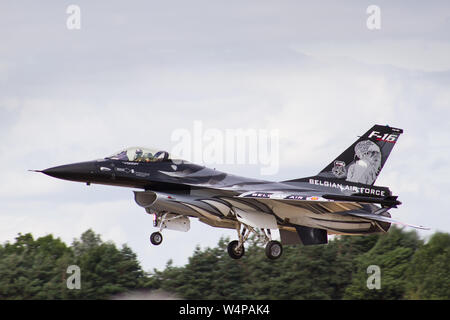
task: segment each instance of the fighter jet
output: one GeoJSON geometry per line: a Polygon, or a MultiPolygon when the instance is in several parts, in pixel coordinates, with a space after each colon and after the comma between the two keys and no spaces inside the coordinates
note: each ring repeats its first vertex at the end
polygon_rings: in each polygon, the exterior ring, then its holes
{"type": "Polygon", "coordinates": [[[301,244],[306,245],[327,244],[329,235],[362,235],[387,232],[392,223],[423,229],[425,227],[408,225],[391,218],[389,210],[398,207],[401,203],[388,187],[376,186],[374,184],[392,150],[404,130],[388,126],[375,125],[315,176],[284,181],[274,182],[237,176],[179,159],[172,158],[167,151],[131,147],[104,158],[96,160],[59,166],[38,171],[50,176],[73,181],[133,188],[135,202],[153,216],[153,226],[160,229],[150,235],[150,242],[154,245],[160,245],[163,239],[161,232],[166,229],[187,232],[190,228],[190,219],[196,219],[212,227],[236,229],[238,239],[229,242],[227,251],[231,258],[239,260],[245,253],[244,245],[251,234],[255,234],[263,240],[268,259],[277,259],[282,255],[283,245],[301,244]],[[279,241],[272,238],[271,230],[279,229],[279,241]]]}

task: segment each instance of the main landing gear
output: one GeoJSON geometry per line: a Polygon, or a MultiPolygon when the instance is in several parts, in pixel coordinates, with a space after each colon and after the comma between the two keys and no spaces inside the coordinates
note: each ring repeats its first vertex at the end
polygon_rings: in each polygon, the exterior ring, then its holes
{"type": "Polygon", "coordinates": [[[279,258],[282,254],[283,250],[282,245],[279,241],[271,240],[266,245],[265,250],[266,256],[270,259],[274,260],[279,258]]]}
{"type": "Polygon", "coordinates": [[[227,249],[229,256],[234,259],[239,259],[244,255],[245,251],[243,244],[239,244],[239,242],[238,240],[234,240],[229,243],[227,249]]]}
{"type": "Polygon", "coordinates": [[[270,229],[267,229],[267,234],[265,229],[261,229],[262,234],[258,232],[250,226],[246,225],[242,225],[239,222],[236,229],[238,233],[239,240],[234,240],[229,243],[227,249],[229,256],[234,259],[240,259],[244,255],[245,251],[244,244],[247,239],[252,232],[261,237],[266,245],[265,250],[266,255],[269,259],[273,260],[277,259],[281,256],[283,251],[282,244],[278,241],[272,240],[271,236],[270,229]],[[241,225],[243,228],[241,233],[241,225]]]}

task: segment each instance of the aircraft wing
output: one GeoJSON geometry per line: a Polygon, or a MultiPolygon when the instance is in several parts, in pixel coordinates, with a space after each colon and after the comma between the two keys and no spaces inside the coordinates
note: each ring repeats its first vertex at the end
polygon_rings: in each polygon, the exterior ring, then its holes
{"type": "Polygon", "coordinates": [[[318,192],[308,191],[304,192],[286,191],[250,191],[238,195],[237,197],[242,198],[265,199],[287,201],[326,202],[330,202],[355,203],[355,202],[362,203],[376,203],[391,207],[395,207],[402,203],[397,200],[397,197],[387,197],[383,198],[362,196],[358,195],[348,195],[326,194],[318,192]]]}
{"type": "Polygon", "coordinates": [[[306,192],[277,191],[250,191],[238,195],[235,197],[242,198],[262,199],[275,200],[283,200],[290,201],[288,200],[301,201],[315,201],[324,202],[335,201],[333,200],[324,198],[321,193],[314,193],[310,191],[306,192]]]}

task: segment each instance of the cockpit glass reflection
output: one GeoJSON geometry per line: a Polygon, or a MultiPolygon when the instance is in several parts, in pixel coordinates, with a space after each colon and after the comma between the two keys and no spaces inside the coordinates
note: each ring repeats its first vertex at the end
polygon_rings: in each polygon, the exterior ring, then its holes
{"type": "Polygon", "coordinates": [[[118,160],[137,162],[157,162],[167,160],[169,159],[169,153],[165,151],[138,147],[132,147],[118,152],[111,156],[107,157],[107,159],[118,160]]]}

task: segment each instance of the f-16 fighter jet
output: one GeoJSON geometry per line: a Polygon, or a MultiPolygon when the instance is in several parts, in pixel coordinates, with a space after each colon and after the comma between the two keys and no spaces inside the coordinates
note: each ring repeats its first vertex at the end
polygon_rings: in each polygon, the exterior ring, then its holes
{"type": "MultiPolygon", "coordinates": [[[[134,147],[123,150],[103,159],[59,166],[39,171],[50,176],[67,180],[134,188],[134,198],[137,204],[153,216],[153,226],[160,229],[149,236],[152,245],[160,245],[163,239],[161,232],[165,229],[187,232],[190,228],[190,219],[194,218],[213,227],[236,229],[238,238],[228,244],[228,252],[231,258],[238,259],[244,255],[246,241],[253,232],[264,239],[266,256],[270,259],[277,259],[282,255],[283,245],[296,244],[311,245],[326,244],[330,234],[359,235],[387,232],[392,223],[407,225],[391,218],[389,210],[402,204],[388,188],[374,185],[389,155],[404,130],[388,126],[375,125],[315,176],[277,182],[273,182],[237,176],[179,159],[174,159],[165,151],[134,147]],[[279,228],[279,241],[272,239],[271,232],[279,228]]],[[[425,229],[420,226],[408,226],[425,229]]]]}

